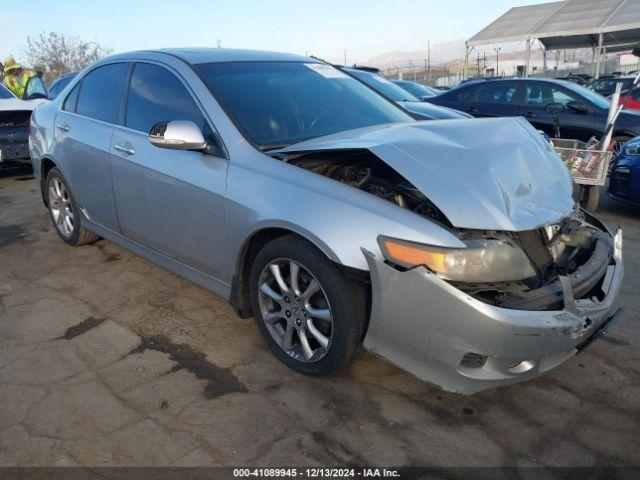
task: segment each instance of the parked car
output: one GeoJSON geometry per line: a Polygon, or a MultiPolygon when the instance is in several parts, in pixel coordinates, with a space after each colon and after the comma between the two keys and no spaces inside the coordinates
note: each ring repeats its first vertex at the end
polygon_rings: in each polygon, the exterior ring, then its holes
{"type": "Polygon", "coordinates": [[[319,61],[289,54],[223,49],[173,49],[122,54],[106,58],[84,70],[54,102],[34,110],[30,134],[34,171],[57,233],[66,244],[79,245],[104,237],[228,299],[242,317],[254,316],[262,335],[276,357],[300,373],[318,376],[337,372],[352,362],[361,346],[425,380],[452,392],[469,393],[542,375],[582,350],[610,324],[623,273],[620,230],[614,236],[595,218],[574,208],[570,174],[543,138],[523,118],[417,122],[401,108],[342,71],[319,61]]]}
{"type": "Polygon", "coordinates": [[[608,190],[609,196],[615,199],[640,206],[640,137],[636,137],[623,146],[610,174],[610,180],[608,190]]]}
{"type": "Polygon", "coordinates": [[[469,114],[445,107],[423,102],[408,92],[379,74],[352,68],[344,68],[343,70],[379,93],[390,99],[409,112],[418,119],[425,120],[467,118],[473,118],[469,114]]]}
{"type": "Polygon", "coordinates": [[[61,76],[52,82],[48,88],[49,98],[54,100],[66,86],[77,76],[78,72],[73,72],[61,76]]]}
{"type": "MultiPolygon", "coordinates": [[[[29,163],[29,155],[28,134],[29,120],[32,112],[35,107],[46,100],[35,98],[31,100],[25,100],[19,99],[9,90],[0,84],[0,170],[4,167],[20,163],[29,163]]],[[[33,94],[37,85],[38,84],[29,82],[31,88],[30,92],[33,94]]]]}
{"type": "Polygon", "coordinates": [[[446,91],[451,89],[451,87],[447,86],[434,86],[433,88],[436,90],[446,91]]]}
{"type": "Polygon", "coordinates": [[[394,83],[422,101],[426,101],[427,98],[435,97],[441,93],[440,91],[431,88],[411,81],[403,80],[390,80],[394,83]]]}
{"type": "Polygon", "coordinates": [[[590,83],[587,87],[605,97],[611,96],[615,91],[617,84],[622,84],[622,90],[625,91],[629,89],[633,84],[634,76],[622,76],[618,77],[599,78],[590,83]]]}
{"type": "MultiPolygon", "coordinates": [[[[587,141],[594,136],[600,138],[604,131],[610,106],[610,102],[600,95],[574,83],[553,79],[513,78],[506,80],[492,80],[481,82],[469,82],[428,100],[432,103],[467,112],[477,117],[523,116],[538,129],[542,130],[551,137],[555,136],[553,118],[550,105],[561,105],[560,120],[560,133],[562,138],[587,141]]],[[[623,111],[617,120],[613,134],[612,147],[616,152],[623,143],[640,134],[640,112],[623,111]]]]}
{"type": "Polygon", "coordinates": [[[636,87],[629,90],[622,92],[619,100],[619,104],[624,104],[625,109],[634,110],[640,110],[640,87],[636,87]]]}

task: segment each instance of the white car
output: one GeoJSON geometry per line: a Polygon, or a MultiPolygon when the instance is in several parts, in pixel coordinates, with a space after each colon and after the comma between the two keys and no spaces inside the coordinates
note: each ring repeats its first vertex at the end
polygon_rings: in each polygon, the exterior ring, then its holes
{"type": "Polygon", "coordinates": [[[28,126],[32,111],[39,105],[49,101],[44,83],[40,77],[34,77],[28,82],[25,94],[26,99],[20,99],[4,86],[0,84],[0,169],[8,164],[29,163],[28,126]]]}

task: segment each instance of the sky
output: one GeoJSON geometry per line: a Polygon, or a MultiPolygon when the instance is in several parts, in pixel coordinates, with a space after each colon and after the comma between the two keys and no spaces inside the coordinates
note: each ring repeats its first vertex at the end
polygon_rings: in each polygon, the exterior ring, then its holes
{"type": "Polygon", "coordinates": [[[468,38],[512,7],[546,2],[546,0],[252,0],[183,0],[179,2],[163,0],[104,0],[99,2],[72,0],[31,0],[27,3],[2,1],[0,5],[0,20],[5,27],[0,30],[0,58],[12,53],[18,60],[23,59],[27,36],[35,36],[44,31],[59,31],[103,44],[116,53],[139,49],[198,46],[216,47],[219,38],[223,47],[260,49],[314,55],[342,64],[345,50],[348,63],[362,62],[378,54],[398,50],[407,51],[425,49],[428,41],[434,44],[468,38]]]}

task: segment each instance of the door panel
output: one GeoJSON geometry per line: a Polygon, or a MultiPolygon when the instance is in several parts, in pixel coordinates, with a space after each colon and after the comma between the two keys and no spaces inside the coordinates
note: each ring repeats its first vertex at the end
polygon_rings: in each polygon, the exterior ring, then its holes
{"type": "Polygon", "coordinates": [[[114,126],[118,119],[127,68],[127,64],[119,62],[100,66],[89,72],[74,88],[65,99],[62,110],[57,114],[55,125],[58,152],[57,157],[62,165],[76,199],[92,221],[112,230],[118,231],[118,224],[111,180],[110,163],[110,149],[114,126]]]}
{"type": "Polygon", "coordinates": [[[228,161],[198,152],[165,149],[153,146],[147,136],[156,123],[187,119],[198,125],[209,143],[213,143],[212,129],[186,85],[173,71],[158,64],[139,62],[134,65],[129,88],[124,126],[116,128],[112,142],[112,175],[120,228],[127,237],[226,282],[225,189],[228,161]]]}
{"type": "Polygon", "coordinates": [[[578,101],[586,105],[584,101],[567,90],[552,84],[527,82],[525,93],[519,113],[526,118],[536,128],[542,130],[552,137],[555,135],[552,114],[545,109],[546,105],[553,103],[559,103],[565,106],[560,113],[560,134],[562,138],[575,139],[586,141],[593,136],[599,134],[596,128],[595,115],[592,109],[585,113],[577,113],[566,106],[571,101],[578,101]]]}
{"type": "Polygon", "coordinates": [[[105,227],[117,231],[118,227],[110,173],[110,152],[111,138],[115,128],[102,122],[78,116],[61,110],[56,117],[57,156],[60,160],[71,189],[79,205],[85,209],[91,220],[105,227]]]}
{"type": "Polygon", "coordinates": [[[133,154],[112,148],[112,176],[120,226],[124,235],[140,243],[219,279],[225,280],[226,238],[224,203],[227,164],[226,160],[196,152],[163,149],[152,146],[146,135],[124,129],[116,129],[111,146],[124,145],[133,154]]]}

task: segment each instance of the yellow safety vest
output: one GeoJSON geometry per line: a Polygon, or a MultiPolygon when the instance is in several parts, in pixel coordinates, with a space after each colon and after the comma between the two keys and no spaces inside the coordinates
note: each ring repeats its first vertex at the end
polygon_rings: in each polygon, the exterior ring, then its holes
{"type": "Polygon", "coordinates": [[[7,88],[13,92],[15,96],[21,99],[23,98],[28,80],[35,75],[33,71],[25,71],[21,76],[17,77],[8,73],[5,73],[4,83],[7,88]]]}

